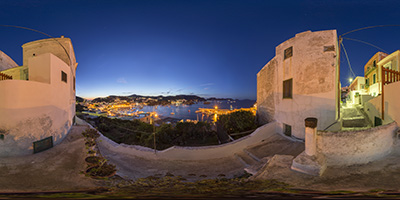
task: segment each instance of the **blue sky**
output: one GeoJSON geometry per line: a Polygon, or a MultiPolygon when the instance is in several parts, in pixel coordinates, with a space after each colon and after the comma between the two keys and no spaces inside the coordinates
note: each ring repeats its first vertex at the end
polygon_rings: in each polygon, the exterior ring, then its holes
{"type": "MultiPolygon", "coordinates": [[[[338,0],[334,1],[321,0],[297,1],[236,0],[144,0],[108,1],[96,0],[1,0],[0,5],[0,17],[2,24],[15,25],[33,28],[56,37],[63,35],[72,39],[78,63],[77,78],[77,95],[84,97],[139,94],[144,95],[164,95],[193,94],[205,97],[223,97],[256,99],[256,74],[275,54],[275,47],[297,33],[309,30],[313,31],[335,29],[341,34],[361,27],[388,24],[400,24],[400,2],[395,0],[367,1],[338,0]]],[[[45,38],[45,36],[30,31],[12,28],[0,27],[0,49],[14,59],[18,64],[22,64],[22,44],[34,40],[45,38]]],[[[351,33],[347,37],[369,42],[391,53],[399,48],[400,27],[383,27],[351,33]]],[[[344,44],[348,53],[352,67],[356,75],[363,75],[363,66],[377,49],[359,42],[344,40],[344,44]]],[[[347,85],[350,74],[347,63],[342,55],[341,81],[343,85],[347,85]]]]}

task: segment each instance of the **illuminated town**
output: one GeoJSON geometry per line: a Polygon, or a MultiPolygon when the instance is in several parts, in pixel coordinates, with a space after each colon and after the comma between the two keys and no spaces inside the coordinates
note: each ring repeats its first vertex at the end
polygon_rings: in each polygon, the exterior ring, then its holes
{"type": "Polygon", "coordinates": [[[0,0],[0,7],[0,147],[0,199],[237,199],[400,199],[400,55],[399,37],[400,0],[337,1],[304,0],[290,1],[241,0],[95,0],[74,1],[65,0],[0,0]]]}
{"type": "MultiPolygon", "coordinates": [[[[158,108],[167,107],[187,107],[194,104],[201,104],[206,106],[210,105],[210,101],[196,101],[183,99],[171,100],[161,103],[162,96],[158,98],[142,97],[136,98],[135,100],[131,99],[121,99],[117,97],[110,102],[105,101],[95,102],[88,100],[86,100],[77,103],[86,108],[82,112],[83,114],[87,114],[91,116],[99,116],[111,118],[115,118],[129,120],[138,119],[144,122],[151,123],[161,118],[174,117],[175,112],[171,112],[166,116],[162,116],[157,112],[158,108]],[[152,106],[153,111],[146,112],[141,109],[147,106],[152,106]]],[[[223,100],[231,107],[228,109],[222,109],[215,105],[211,108],[199,108],[193,111],[189,109],[187,112],[195,112],[198,119],[180,119],[181,122],[185,121],[190,122],[206,121],[212,119],[208,121],[216,122],[219,115],[229,114],[230,113],[240,111],[249,111],[256,115],[256,105],[248,108],[233,108],[232,103],[237,102],[234,100],[223,100]]],[[[221,103],[221,100],[216,102],[221,103]]]]}

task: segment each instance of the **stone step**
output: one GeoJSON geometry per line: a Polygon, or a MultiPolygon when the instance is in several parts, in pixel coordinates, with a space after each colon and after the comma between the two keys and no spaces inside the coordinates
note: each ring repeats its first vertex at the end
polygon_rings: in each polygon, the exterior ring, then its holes
{"type": "Polygon", "coordinates": [[[253,158],[243,151],[241,152],[239,152],[234,154],[237,159],[245,166],[243,167],[248,167],[250,166],[258,163],[258,161],[253,158]]]}
{"type": "Polygon", "coordinates": [[[366,127],[368,126],[368,122],[363,118],[354,118],[350,119],[343,119],[342,123],[342,127],[366,127]]]}

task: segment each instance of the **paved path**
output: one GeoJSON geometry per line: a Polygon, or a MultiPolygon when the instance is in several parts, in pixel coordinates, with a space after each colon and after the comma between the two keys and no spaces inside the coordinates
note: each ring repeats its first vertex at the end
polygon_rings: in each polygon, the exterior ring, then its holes
{"type": "Polygon", "coordinates": [[[262,169],[253,179],[274,179],[285,182],[297,188],[326,191],[342,190],[355,191],[366,191],[375,189],[396,190],[400,190],[400,144],[396,144],[391,154],[382,159],[362,165],[356,165],[345,167],[328,167],[322,177],[308,175],[293,171],[290,168],[293,157],[291,156],[277,156],[271,159],[271,162],[262,169]]]}
{"type": "Polygon", "coordinates": [[[244,173],[246,168],[256,165],[258,166],[267,160],[262,160],[263,157],[271,156],[277,153],[283,153],[296,156],[304,150],[304,143],[299,142],[295,142],[276,133],[264,133],[269,134],[268,139],[246,149],[233,156],[215,159],[187,161],[188,160],[166,160],[161,157],[158,159],[152,159],[126,154],[113,152],[104,145],[98,145],[101,154],[117,167],[117,174],[126,179],[134,180],[145,177],[152,176],[163,176],[169,173],[175,176],[181,176],[189,181],[193,181],[206,178],[215,178],[220,177],[231,178],[245,174],[244,173]]]}
{"type": "Polygon", "coordinates": [[[86,164],[84,160],[86,156],[86,151],[84,143],[84,138],[80,133],[88,127],[86,126],[73,126],[70,132],[67,136],[61,143],[46,151],[31,155],[6,158],[0,158],[0,192],[27,192],[50,191],[70,191],[92,189],[101,185],[101,182],[87,177],[80,173],[81,171],[85,170],[86,164]]]}

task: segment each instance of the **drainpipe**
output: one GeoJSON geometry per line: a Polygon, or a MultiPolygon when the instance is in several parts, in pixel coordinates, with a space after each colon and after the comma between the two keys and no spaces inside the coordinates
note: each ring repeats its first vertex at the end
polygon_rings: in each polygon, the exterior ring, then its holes
{"type": "Polygon", "coordinates": [[[316,155],[316,140],[317,126],[317,122],[318,122],[317,118],[306,118],[305,121],[305,152],[308,156],[312,156],[316,155]]]}

